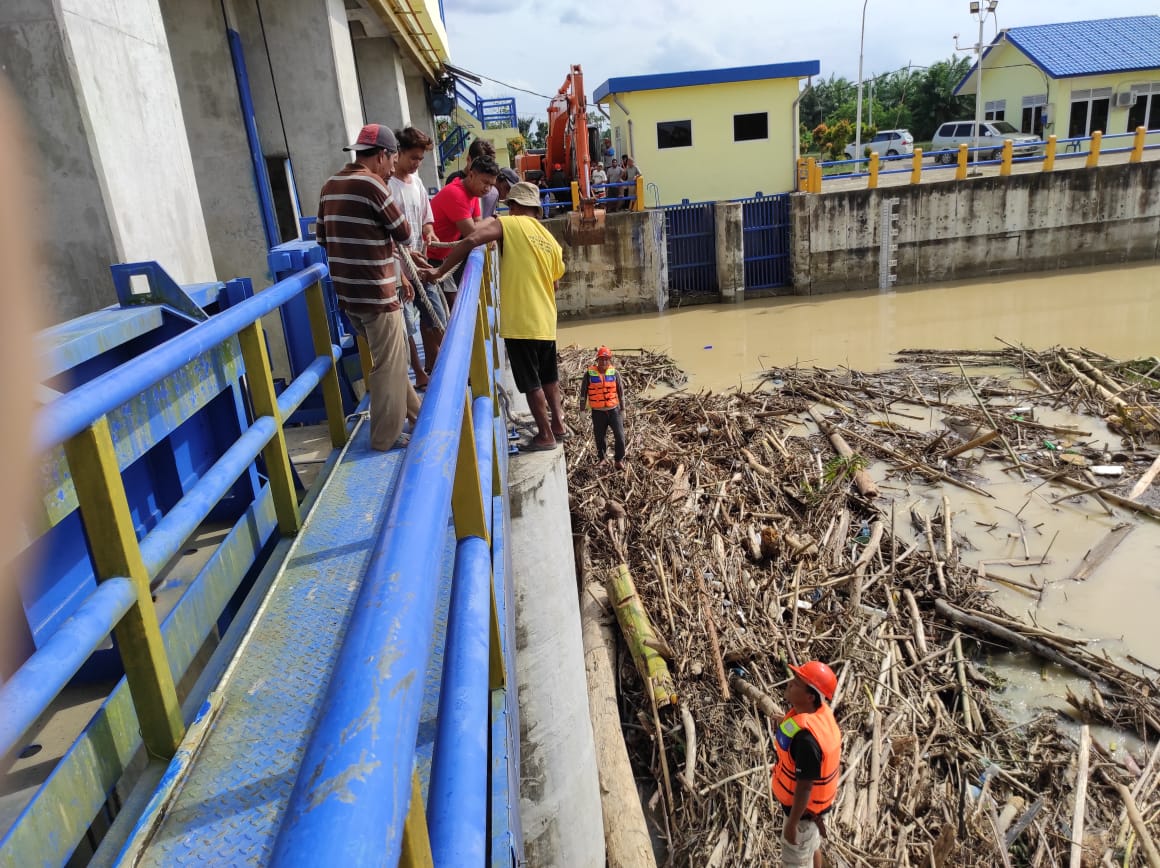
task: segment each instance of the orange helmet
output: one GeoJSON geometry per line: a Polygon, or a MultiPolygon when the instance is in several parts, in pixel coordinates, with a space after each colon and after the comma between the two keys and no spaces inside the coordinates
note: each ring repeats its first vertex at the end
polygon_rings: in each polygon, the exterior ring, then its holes
{"type": "Polygon", "coordinates": [[[602,346],[597,349],[596,357],[597,359],[608,358],[612,358],[613,352],[606,346],[602,346]]]}
{"type": "Polygon", "coordinates": [[[827,701],[832,700],[837,687],[837,678],[829,666],[819,661],[810,661],[798,666],[789,666],[790,670],[808,685],[824,696],[827,701]]]}

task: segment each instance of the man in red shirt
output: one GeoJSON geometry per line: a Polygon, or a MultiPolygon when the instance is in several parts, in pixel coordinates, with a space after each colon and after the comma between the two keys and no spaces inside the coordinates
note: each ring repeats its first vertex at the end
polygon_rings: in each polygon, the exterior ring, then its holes
{"type": "Polygon", "coordinates": [[[410,299],[412,288],[404,282],[402,300],[399,294],[399,271],[394,244],[408,242],[412,229],[393,198],[388,183],[398,160],[398,143],[392,131],[385,125],[369,124],[363,127],[356,142],[343,150],[354,152],[354,160],[326,182],[321,190],[316,231],[317,242],[326,251],[331,277],[339,303],[357,332],[367,340],[372,364],[367,386],[370,397],[370,447],[382,452],[407,443],[401,435],[406,417],[416,418],[420,404],[407,376],[408,349],[401,303],[410,299]]]}
{"type": "MultiPolygon", "coordinates": [[[[434,218],[434,232],[440,242],[451,244],[471,234],[480,220],[481,210],[480,198],[488,193],[495,184],[499,173],[499,168],[494,159],[485,155],[473,160],[464,178],[454,180],[442,189],[430,202],[434,218]]],[[[427,257],[433,268],[438,268],[449,253],[450,247],[429,247],[427,257]]],[[[449,293],[449,302],[453,302],[454,290],[449,293]]],[[[454,273],[456,285],[461,271],[454,273]]]]}

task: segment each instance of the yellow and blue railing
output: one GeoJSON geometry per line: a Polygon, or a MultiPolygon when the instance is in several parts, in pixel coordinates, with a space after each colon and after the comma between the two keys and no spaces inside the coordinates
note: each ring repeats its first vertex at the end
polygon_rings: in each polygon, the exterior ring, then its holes
{"type": "Polygon", "coordinates": [[[1119,134],[1106,134],[1096,131],[1092,135],[1060,139],[1053,135],[1041,141],[1015,142],[1009,139],[974,148],[962,143],[955,149],[924,152],[922,148],[915,148],[912,155],[881,156],[874,151],[865,157],[833,161],[819,161],[814,158],[800,158],[798,162],[798,192],[822,193],[826,181],[847,181],[865,178],[867,189],[876,189],[883,175],[908,175],[911,185],[930,180],[949,179],[952,170],[956,181],[967,178],[969,166],[999,166],[999,176],[1009,176],[1017,164],[1040,163],[1042,171],[1049,172],[1069,161],[1082,161],[1085,168],[1100,166],[1101,157],[1128,153],[1130,163],[1142,162],[1146,152],[1160,150],[1160,141],[1155,141],[1158,133],[1139,126],[1135,131],[1119,134]],[[933,165],[924,164],[925,158],[933,158],[933,165]]]}

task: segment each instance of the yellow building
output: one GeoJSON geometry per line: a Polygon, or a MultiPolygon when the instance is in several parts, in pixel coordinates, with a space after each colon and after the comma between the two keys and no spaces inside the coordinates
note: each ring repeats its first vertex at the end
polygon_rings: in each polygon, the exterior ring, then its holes
{"type": "MultiPolygon", "coordinates": [[[[818,74],[821,65],[816,60],[768,65],[607,79],[594,91],[593,101],[606,106],[611,119],[612,144],[616,154],[632,156],[650,186],[655,184],[661,206],[689,201],[723,200],[790,191],[795,185],[799,121],[800,79],[818,74]]],[[[647,205],[657,203],[650,189],[647,205]]]]}
{"type": "MultiPolygon", "coordinates": [[[[1006,120],[1022,131],[1044,136],[1053,134],[1061,139],[1087,136],[1097,130],[1107,135],[1132,134],[1139,125],[1160,132],[1160,16],[1149,15],[1011,28],[1000,32],[982,55],[982,90],[986,120],[1006,120]]],[[[956,87],[955,94],[977,94],[977,64],[956,87]]],[[[1113,139],[1104,147],[1126,147],[1127,139],[1113,139]]],[[[1160,139],[1159,133],[1149,136],[1150,142],[1160,139]]]]}

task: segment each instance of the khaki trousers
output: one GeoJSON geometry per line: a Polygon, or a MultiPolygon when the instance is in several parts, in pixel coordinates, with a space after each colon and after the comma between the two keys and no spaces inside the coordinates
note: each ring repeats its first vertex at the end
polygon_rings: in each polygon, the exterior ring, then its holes
{"type": "Polygon", "coordinates": [[[821,836],[817,825],[811,820],[801,820],[797,827],[797,844],[791,844],[785,839],[784,830],[781,837],[782,851],[782,862],[783,868],[813,868],[813,854],[821,847],[821,836]]]}
{"type": "Polygon", "coordinates": [[[420,402],[408,378],[409,352],[402,309],[379,314],[347,313],[356,331],[366,339],[371,354],[371,369],[367,389],[370,395],[370,443],[373,450],[384,451],[391,449],[399,438],[408,415],[418,416],[420,402]]]}

